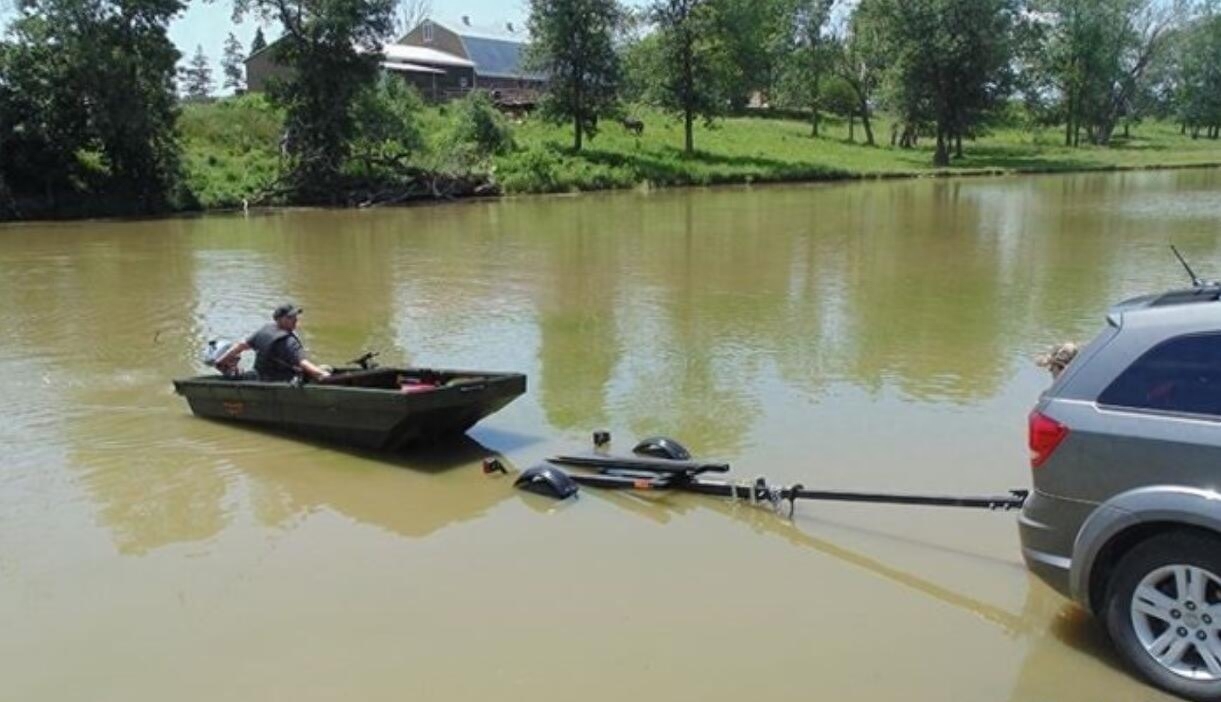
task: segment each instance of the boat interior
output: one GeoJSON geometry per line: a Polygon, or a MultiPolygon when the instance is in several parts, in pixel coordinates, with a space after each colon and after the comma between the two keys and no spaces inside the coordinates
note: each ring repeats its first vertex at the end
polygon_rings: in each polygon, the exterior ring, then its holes
{"type": "Polygon", "coordinates": [[[358,369],[340,369],[321,383],[322,385],[374,389],[399,390],[410,387],[425,389],[486,381],[487,375],[466,374],[459,372],[439,371],[424,369],[379,368],[370,370],[358,369]]]}

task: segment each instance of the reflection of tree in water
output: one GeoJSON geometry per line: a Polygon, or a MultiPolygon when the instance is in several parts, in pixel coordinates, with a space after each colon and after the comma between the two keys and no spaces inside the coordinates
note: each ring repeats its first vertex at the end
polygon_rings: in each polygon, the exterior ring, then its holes
{"type": "Polygon", "coordinates": [[[717,209],[709,193],[650,203],[648,226],[640,241],[648,278],[662,290],[651,324],[641,324],[650,334],[632,345],[642,365],[627,396],[629,422],[635,433],[670,433],[708,452],[726,454],[738,452],[754,418],[758,415],[758,390],[753,389],[783,311],[788,254],[783,246],[760,246],[754,235],[759,225],[756,196],[745,193],[732,210],[717,209]]]}
{"type": "Polygon", "coordinates": [[[800,388],[812,397],[822,393],[828,384],[843,377],[842,364],[837,357],[837,335],[843,331],[835,327],[837,307],[842,306],[845,283],[844,265],[846,240],[861,226],[862,209],[853,189],[839,187],[820,192],[816,201],[802,221],[794,222],[795,234],[791,234],[791,260],[783,278],[788,286],[785,303],[775,322],[775,359],[780,376],[786,383],[800,388]]]}
{"type": "Polygon", "coordinates": [[[568,203],[552,210],[562,210],[567,216],[561,221],[541,220],[547,239],[541,252],[543,277],[538,294],[540,336],[541,402],[549,422],[560,429],[589,429],[603,424],[606,419],[606,397],[610,381],[622,350],[618,337],[616,301],[622,244],[612,227],[600,226],[597,209],[590,213],[584,203],[568,203]]]}
{"type": "Polygon", "coordinates": [[[178,434],[183,405],[168,390],[170,379],[193,370],[197,342],[192,314],[196,276],[194,252],[186,243],[190,222],[189,221],[118,223],[89,228],[89,254],[76,257],[73,266],[50,283],[56,293],[30,300],[26,312],[57,322],[43,326],[49,338],[39,341],[39,347],[68,351],[58,360],[72,471],[97,507],[99,520],[110,529],[120,553],[140,554],[168,544],[209,539],[221,531],[227,520],[224,501],[229,487],[222,466],[178,434]]]}
{"type": "Polygon", "coordinates": [[[1023,239],[1022,263],[1029,276],[1023,285],[1030,291],[1028,312],[1030,323],[1042,323],[1035,331],[1040,345],[1067,339],[1086,341],[1102,327],[1106,308],[1124,298],[1188,285],[1188,279],[1168,248],[1172,242],[1194,254],[1198,264],[1206,265],[1221,244],[1215,236],[1215,218],[1203,210],[1177,207],[1179,198],[1192,192],[1192,183],[1200,183],[1201,172],[1164,172],[1160,173],[1086,174],[1033,180],[1023,239]]]}
{"type": "Polygon", "coordinates": [[[283,282],[286,293],[305,308],[303,320],[308,343],[318,362],[336,364],[343,363],[369,349],[381,350],[389,358],[400,358],[394,347],[396,264],[401,245],[397,235],[408,226],[414,213],[407,211],[386,211],[357,216],[344,210],[302,213],[285,225],[292,228],[274,239],[277,257],[283,261],[286,275],[283,282]]]}
{"type": "Polygon", "coordinates": [[[1123,295],[1122,273],[1117,264],[1129,242],[1131,223],[1119,214],[1120,210],[1113,202],[1101,207],[1104,201],[1116,197],[1114,179],[1080,174],[1079,176],[1035,180],[1026,192],[1020,230],[1019,267],[1026,274],[1015,283],[1026,292],[1012,316],[1026,327],[1025,338],[1018,339],[1017,343],[1042,345],[1067,340],[1087,341],[1101,327],[1105,310],[1123,295]]]}
{"type": "Polygon", "coordinates": [[[994,242],[988,238],[977,204],[960,197],[960,182],[934,183],[930,191],[911,183],[881,191],[883,202],[869,204],[860,237],[850,243],[846,292],[847,317],[844,356],[850,374],[868,387],[877,388],[891,380],[916,397],[980,398],[993,394],[1002,381],[1008,355],[1001,332],[1008,317],[994,242]]]}
{"type": "MultiPolygon", "coordinates": [[[[105,422],[92,421],[85,424],[89,437],[104,432],[113,438],[101,443],[95,438],[81,438],[81,446],[71,454],[82,481],[97,506],[99,519],[110,531],[119,552],[128,555],[140,555],[170,544],[204,541],[217,535],[226,527],[230,517],[226,502],[230,492],[223,462],[196,453],[188,446],[166,442],[148,442],[142,430],[112,426],[105,422]]],[[[95,396],[91,400],[100,401],[105,397],[95,396]]]]}

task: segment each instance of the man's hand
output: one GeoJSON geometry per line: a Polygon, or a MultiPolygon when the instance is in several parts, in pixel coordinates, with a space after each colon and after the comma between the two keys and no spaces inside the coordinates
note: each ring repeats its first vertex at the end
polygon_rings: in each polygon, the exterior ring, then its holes
{"type": "Polygon", "coordinates": [[[232,344],[225,354],[215,361],[214,366],[223,373],[228,374],[230,369],[235,371],[240,359],[240,355],[251,347],[244,340],[239,342],[232,344]]]}
{"type": "Polygon", "coordinates": [[[299,366],[306,376],[315,381],[320,381],[332,375],[323,368],[316,365],[308,360],[303,359],[299,366]]]}

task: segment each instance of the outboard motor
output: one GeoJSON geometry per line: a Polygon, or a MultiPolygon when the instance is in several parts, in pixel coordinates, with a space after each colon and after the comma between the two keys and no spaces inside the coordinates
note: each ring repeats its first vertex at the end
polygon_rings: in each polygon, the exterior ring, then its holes
{"type": "MultiPolygon", "coordinates": [[[[217,368],[216,363],[233,345],[233,342],[221,339],[215,339],[208,341],[207,345],[201,353],[200,358],[201,362],[205,365],[212,368],[217,368]]],[[[237,375],[239,372],[235,363],[233,366],[227,369],[218,369],[224,376],[231,377],[237,375]]]]}

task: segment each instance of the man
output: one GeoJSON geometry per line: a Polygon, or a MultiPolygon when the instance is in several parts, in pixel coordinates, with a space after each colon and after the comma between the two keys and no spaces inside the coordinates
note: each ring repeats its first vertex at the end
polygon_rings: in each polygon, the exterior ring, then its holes
{"type": "Polygon", "coordinates": [[[215,366],[227,375],[234,369],[242,352],[249,349],[256,350],[254,368],[260,381],[273,382],[289,382],[301,374],[313,380],[321,380],[331,375],[328,371],[305,358],[305,351],[296,331],[299,316],[303,309],[292,303],[286,303],[273,310],[273,323],[267,324],[244,341],[235,343],[215,362],[215,366]]]}

